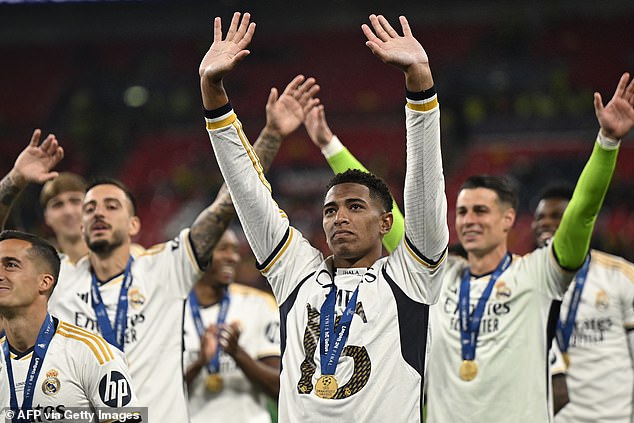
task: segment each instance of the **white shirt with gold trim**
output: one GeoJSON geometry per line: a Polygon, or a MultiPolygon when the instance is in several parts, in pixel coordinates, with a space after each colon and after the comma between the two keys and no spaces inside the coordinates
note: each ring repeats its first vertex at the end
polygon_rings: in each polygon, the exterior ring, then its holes
{"type": "MultiPolygon", "coordinates": [[[[428,374],[428,419],[429,423],[448,422],[500,422],[527,423],[551,421],[552,413],[549,406],[549,393],[550,379],[546,330],[550,306],[553,299],[561,298],[573,275],[564,271],[553,256],[552,246],[536,250],[524,256],[514,256],[511,265],[498,279],[486,304],[478,334],[475,359],[478,369],[476,378],[468,382],[459,378],[459,369],[462,362],[459,314],[459,291],[463,271],[468,265],[465,259],[450,257],[439,301],[431,310],[431,332],[433,337],[428,374]]],[[[478,278],[472,277],[470,284],[470,309],[474,308],[491,277],[489,273],[478,278]]]]}
{"type": "MultiPolygon", "coordinates": [[[[57,412],[59,418],[69,412],[70,421],[100,421],[87,414],[80,414],[83,410],[97,414],[95,408],[115,408],[122,412],[127,408],[139,406],[125,361],[124,354],[97,335],[65,322],[55,319],[56,330],[49,346],[35,385],[33,401],[33,410],[45,413],[57,412]]],[[[11,362],[18,404],[22,404],[25,382],[33,352],[32,349],[22,354],[11,353],[11,362]]],[[[0,406],[8,408],[10,399],[9,383],[4,354],[0,354],[0,406]]],[[[6,338],[1,338],[0,345],[6,343],[6,338]]],[[[32,421],[43,421],[36,418],[32,421]]]]}
{"type": "MultiPolygon", "coordinates": [[[[205,423],[213,416],[214,421],[242,423],[270,423],[271,419],[267,407],[267,398],[264,392],[251,382],[228,354],[220,353],[220,372],[223,382],[223,390],[218,393],[208,391],[205,387],[205,382],[208,372],[204,367],[192,383],[192,388],[189,393],[189,409],[192,423],[205,423]]],[[[241,332],[238,343],[254,360],[280,356],[279,323],[279,313],[273,296],[261,290],[235,283],[229,286],[230,303],[225,323],[239,322],[241,332]]],[[[188,302],[185,313],[185,331],[184,335],[185,347],[185,369],[198,358],[200,351],[200,342],[188,302]]],[[[205,327],[216,323],[220,307],[219,303],[199,309],[205,327]]]]}
{"type": "MultiPolygon", "coordinates": [[[[185,229],[173,240],[156,245],[137,255],[131,267],[133,280],[128,293],[128,315],[124,349],[133,383],[141,405],[149,407],[149,420],[153,422],[166,421],[188,421],[187,403],[182,368],[182,339],[184,304],[190,289],[201,274],[189,240],[189,230],[185,229]]],[[[91,288],[92,274],[89,260],[85,256],[74,266],[67,261],[63,261],[58,283],[49,302],[50,311],[62,319],[95,333],[99,332],[96,316],[91,304],[91,288]]],[[[114,321],[123,273],[100,285],[100,291],[112,325],[114,321]]]]}
{"type": "Polygon", "coordinates": [[[279,418],[280,422],[420,422],[422,418],[422,389],[426,360],[428,306],[437,301],[444,267],[448,235],[439,128],[440,111],[434,90],[421,93],[409,93],[405,109],[407,132],[407,165],[404,194],[405,236],[395,250],[366,269],[334,269],[332,260],[326,259],[290,224],[286,215],[274,201],[260,164],[242,130],[241,124],[229,105],[207,113],[207,126],[216,156],[246,236],[259,263],[258,267],[268,279],[280,309],[282,365],[280,381],[279,418]],[[337,288],[335,315],[340,317],[353,291],[359,286],[357,303],[349,329],[349,335],[335,371],[338,387],[332,398],[319,397],[314,388],[322,373],[319,352],[320,310],[333,282],[337,288]]]}
{"type": "MultiPolygon", "coordinates": [[[[570,401],[555,417],[556,423],[575,422],[632,422],[632,401],[634,381],[632,357],[628,345],[627,332],[634,329],[634,265],[619,257],[592,249],[590,266],[578,309],[573,332],[570,339],[569,351],[570,365],[566,371],[568,391],[570,401]]],[[[561,310],[561,318],[566,319],[574,285],[573,283],[565,295],[561,310]]]]}

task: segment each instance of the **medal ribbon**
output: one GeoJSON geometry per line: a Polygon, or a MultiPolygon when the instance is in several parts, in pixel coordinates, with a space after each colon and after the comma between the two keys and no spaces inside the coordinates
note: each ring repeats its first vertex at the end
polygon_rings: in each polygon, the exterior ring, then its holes
{"type": "Polygon", "coordinates": [[[579,305],[581,301],[581,295],[585,285],[590,262],[590,254],[588,254],[581,268],[578,272],[575,278],[575,286],[566,318],[564,323],[560,318],[557,323],[556,334],[557,342],[561,352],[565,353],[568,351],[570,339],[574,328],[574,325],[579,305]]]}
{"type": "Polygon", "coordinates": [[[459,296],[459,305],[460,323],[462,360],[474,360],[475,356],[477,340],[480,325],[485,306],[489,298],[495,283],[500,276],[509,266],[512,260],[511,254],[507,253],[503,259],[492,273],[489,281],[477,303],[477,304],[471,315],[469,314],[470,294],[470,283],[471,275],[468,267],[464,270],[460,287],[459,296]]]}
{"type": "Polygon", "coordinates": [[[131,266],[134,260],[131,255],[125,267],[123,280],[119,295],[115,318],[115,325],[114,330],[111,325],[106,308],[103,302],[99,289],[99,284],[96,276],[94,272],[92,274],[92,283],[91,287],[92,295],[91,303],[96,315],[99,328],[104,338],[123,352],[124,351],[125,335],[127,324],[128,300],[128,292],[133,280],[131,272],[131,266]]]}
{"type": "MultiPolygon", "coordinates": [[[[55,332],[55,326],[52,317],[47,313],[44,321],[41,327],[36,341],[30,362],[28,372],[26,377],[23,395],[22,410],[31,410],[32,408],[35,384],[41,369],[49,345],[55,332]]],[[[9,382],[10,392],[10,409],[14,412],[13,423],[29,422],[28,418],[22,419],[18,419],[18,413],[20,409],[18,405],[14,379],[12,369],[11,359],[8,341],[6,339],[3,345],[3,350],[9,382]]]]}
{"type": "MultiPolygon", "coordinates": [[[[205,332],[205,329],[200,312],[200,306],[197,298],[193,290],[189,293],[189,299],[190,307],[196,328],[199,338],[202,338],[205,332]]],[[[220,303],[220,308],[217,319],[217,325],[219,326],[225,323],[228,312],[230,301],[230,296],[227,289],[220,303]]],[[[210,374],[219,372],[219,359],[222,348],[219,342],[218,347],[215,354],[205,366],[210,374]]]]}
{"type": "Polygon", "coordinates": [[[320,357],[321,371],[322,375],[334,375],[343,347],[347,340],[352,319],[356,309],[357,298],[359,287],[358,285],[347,304],[339,323],[335,329],[335,308],[337,289],[333,282],[329,293],[320,310],[320,357]]]}

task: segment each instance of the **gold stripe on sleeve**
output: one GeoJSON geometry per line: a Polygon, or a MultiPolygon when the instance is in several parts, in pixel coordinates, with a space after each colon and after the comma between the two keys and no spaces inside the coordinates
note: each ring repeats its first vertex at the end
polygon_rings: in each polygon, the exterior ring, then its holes
{"type": "Polygon", "coordinates": [[[434,99],[428,102],[420,104],[418,103],[413,103],[407,102],[407,107],[414,111],[425,112],[430,111],[437,107],[438,107],[438,102],[437,98],[434,98],[434,99]]]}
{"type": "Polygon", "coordinates": [[[114,359],[114,355],[108,343],[101,337],[91,332],[85,330],[73,325],[71,325],[63,321],[61,327],[65,330],[69,332],[86,338],[91,340],[98,346],[106,361],[110,361],[114,359]]]}
{"type": "Polygon", "coordinates": [[[213,130],[222,128],[230,125],[237,119],[237,115],[233,112],[231,115],[226,118],[219,121],[213,122],[206,120],[206,126],[207,130],[213,130]]]}
{"type": "Polygon", "coordinates": [[[260,272],[263,274],[267,273],[271,268],[278,260],[289,246],[293,237],[294,232],[292,228],[288,228],[290,229],[289,235],[284,245],[280,250],[277,255],[273,258],[266,268],[265,268],[260,272]]]}

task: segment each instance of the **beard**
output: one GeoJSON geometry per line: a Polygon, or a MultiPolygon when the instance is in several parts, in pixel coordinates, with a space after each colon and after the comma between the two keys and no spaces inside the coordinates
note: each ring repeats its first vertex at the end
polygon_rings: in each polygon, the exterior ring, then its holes
{"type": "Polygon", "coordinates": [[[123,237],[116,233],[114,233],[112,239],[113,240],[102,239],[91,241],[88,236],[85,236],[85,240],[88,247],[91,251],[98,255],[102,255],[110,253],[123,244],[123,237]]]}

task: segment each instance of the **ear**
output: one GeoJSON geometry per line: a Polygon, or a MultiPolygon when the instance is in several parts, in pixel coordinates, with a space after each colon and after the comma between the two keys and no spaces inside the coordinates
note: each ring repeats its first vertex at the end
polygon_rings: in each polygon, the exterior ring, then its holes
{"type": "Polygon", "coordinates": [[[139,217],[137,216],[132,216],[129,221],[129,229],[128,233],[131,238],[135,236],[140,232],[141,226],[141,222],[139,217]]]}
{"type": "Polygon", "coordinates": [[[52,275],[48,273],[42,273],[41,275],[40,273],[39,290],[40,294],[45,294],[49,292],[54,285],[55,279],[54,281],[53,275],[52,275]]]}
{"type": "Polygon", "coordinates": [[[513,226],[516,218],[516,210],[510,207],[504,211],[503,216],[503,228],[504,232],[509,232],[513,226]]]}
{"type": "Polygon", "coordinates": [[[393,216],[392,212],[386,212],[381,215],[380,226],[380,232],[381,236],[383,236],[387,234],[391,229],[393,224],[393,216]]]}

